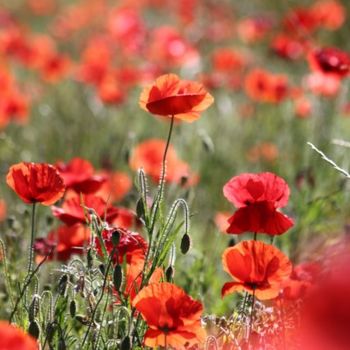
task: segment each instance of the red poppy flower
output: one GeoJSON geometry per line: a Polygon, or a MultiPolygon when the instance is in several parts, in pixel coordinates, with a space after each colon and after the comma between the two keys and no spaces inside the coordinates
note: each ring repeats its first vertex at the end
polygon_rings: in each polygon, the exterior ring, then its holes
{"type": "Polygon", "coordinates": [[[90,236],[89,229],[84,225],[77,223],[77,224],[70,226],[63,225],[48,233],[47,238],[39,238],[35,240],[34,249],[37,254],[37,259],[39,261],[52,251],[52,253],[47,257],[51,260],[66,261],[74,254],[83,254],[84,252],[83,247],[88,244],[88,241],[90,236]]]}
{"type": "Polygon", "coordinates": [[[222,262],[224,270],[232,276],[237,281],[225,283],[222,289],[222,296],[244,290],[251,294],[255,294],[258,299],[263,300],[273,299],[279,295],[281,288],[281,283],[290,276],[292,269],[292,265],[287,256],[273,246],[260,241],[252,241],[244,241],[239,243],[233,247],[227,248],[222,255],[222,262]]]}
{"type": "Polygon", "coordinates": [[[303,37],[307,34],[309,34],[316,30],[319,25],[318,19],[315,15],[315,13],[311,8],[303,7],[293,8],[290,12],[288,12],[283,21],[285,32],[294,33],[302,37],[303,37]]]}
{"type": "Polygon", "coordinates": [[[0,199],[0,222],[4,221],[5,217],[6,219],[7,213],[7,207],[6,202],[2,199],[0,199]]]}
{"type": "MultiPolygon", "coordinates": [[[[130,167],[135,171],[141,168],[143,168],[148,175],[156,182],[158,182],[161,174],[162,161],[164,150],[166,146],[166,141],[159,139],[150,139],[136,146],[130,159],[130,167]]],[[[166,180],[171,183],[183,184],[184,182],[188,185],[193,185],[198,181],[198,177],[191,172],[188,164],[179,159],[174,148],[171,144],[168,149],[166,169],[166,180]]]]}
{"type": "Polygon", "coordinates": [[[350,68],[350,56],[345,52],[337,48],[327,47],[328,48],[315,49],[310,52],[308,56],[309,63],[312,70],[318,72],[328,75],[332,75],[339,78],[344,78],[349,74],[350,68]]]}
{"type": "Polygon", "coordinates": [[[270,73],[261,69],[254,69],[249,72],[245,78],[244,82],[244,86],[246,94],[252,99],[257,102],[278,103],[282,101],[287,97],[289,88],[288,85],[288,80],[285,75],[275,74],[270,73]]]}
{"type": "Polygon", "coordinates": [[[39,348],[37,343],[34,338],[29,335],[25,333],[20,329],[16,327],[11,325],[4,321],[0,321],[0,350],[38,350],[39,348]]]}
{"type": "Polygon", "coordinates": [[[321,0],[312,5],[311,9],[314,15],[320,26],[325,28],[329,30],[336,30],[340,28],[344,24],[346,17],[346,10],[344,6],[339,1],[335,0],[321,0]]]}
{"type": "Polygon", "coordinates": [[[261,16],[256,16],[258,17],[245,18],[239,21],[237,25],[237,31],[239,36],[242,41],[249,43],[253,43],[262,40],[271,30],[273,26],[271,19],[261,16]]]}
{"type": "Polygon", "coordinates": [[[177,29],[169,26],[163,26],[156,29],[151,33],[151,38],[148,56],[149,61],[160,64],[164,67],[170,68],[174,66],[186,65],[189,66],[198,63],[199,55],[195,48],[181,36],[177,29]]]}
{"type": "Polygon", "coordinates": [[[118,215],[118,209],[114,207],[109,205],[101,198],[91,194],[89,195],[84,195],[82,198],[78,195],[69,198],[64,201],[61,207],[53,206],[52,211],[53,215],[68,225],[73,225],[77,223],[86,223],[86,220],[90,218],[90,214],[88,213],[86,208],[93,209],[99,217],[103,219],[105,218],[107,222],[111,223],[118,215]]]}
{"type": "Polygon", "coordinates": [[[64,181],[55,167],[49,164],[43,163],[31,163],[21,162],[10,167],[6,180],[8,184],[25,203],[40,203],[48,206],[53,204],[63,196],[65,190],[64,181]]]}
{"type": "Polygon", "coordinates": [[[333,97],[339,92],[341,83],[340,79],[338,76],[331,74],[325,74],[321,72],[312,72],[305,77],[305,82],[306,88],[316,95],[320,95],[328,97],[333,97]]]}
{"type": "Polygon", "coordinates": [[[55,164],[65,182],[67,189],[72,189],[78,193],[90,194],[98,191],[106,180],[106,177],[104,176],[94,174],[95,171],[91,163],[84,159],[80,158],[74,158],[67,163],[59,162],[55,164]]]}
{"type": "MultiPolygon", "coordinates": [[[[119,233],[119,242],[117,247],[118,251],[119,264],[123,263],[125,257],[127,264],[131,264],[132,258],[134,257],[133,261],[135,262],[135,256],[143,260],[146,254],[148,248],[148,244],[145,240],[139,233],[130,231],[126,229],[120,227],[116,228],[112,227],[112,228],[104,230],[102,234],[102,237],[108,253],[112,252],[114,246],[112,240],[112,236],[113,232],[117,230],[119,233]]],[[[102,255],[102,252],[99,240],[96,238],[96,247],[100,255],[102,255]]]]}
{"type": "Polygon", "coordinates": [[[100,173],[101,176],[106,178],[106,182],[104,182],[102,186],[96,194],[102,198],[106,201],[117,202],[122,200],[132,187],[132,182],[129,175],[123,172],[118,171],[112,172],[104,171],[100,173]]]}
{"type": "Polygon", "coordinates": [[[200,317],[203,310],[202,304],[188,296],[182,289],[171,283],[153,283],[141,290],[133,301],[133,306],[139,311],[149,327],[145,334],[144,341],[144,345],[154,348],[166,345],[175,349],[184,349],[187,344],[189,346],[204,342],[206,334],[205,331],[201,326],[200,317]]]}
{"type": "Polygon", "coordinates": [[[178,76],[174,74],[167,74],[159,77],[152,86],[146,88],[142,91],[139,104],[144,109],[154,114],[168,117],[175,116],[175,118],[189,122],[192,122],[200,117],[200,112],[202,112],[210,106],[213,102],[213,97],[205,90],[203,85],[196,82],[180,80],[178,76]]]}
{"type": "Polygon", "coordinates": [[[292,60],[296,60],[300,58],[304,55],[305,51],[305,43],[298,38],[295,38],[287,34],[281,33],[276,36],[271,43],[271,47],[274,52],[279,56],[283,58],[292,60]]]}
{"type": "Polygon", "coordinates": [[[251,174],[247,173],[234,177],[225,184],[223,191],[226,198],[235,205],[238,209],[229,220],[230,225],[226,233],[240,234],[246,232],[264,233],[272,235],[280,235],[289,229],[293,224],[293,220],[276,210],[287,205],[289,194],[289,188],[286,182],[281,178],[274,174],[268,173],[251,174]]]}

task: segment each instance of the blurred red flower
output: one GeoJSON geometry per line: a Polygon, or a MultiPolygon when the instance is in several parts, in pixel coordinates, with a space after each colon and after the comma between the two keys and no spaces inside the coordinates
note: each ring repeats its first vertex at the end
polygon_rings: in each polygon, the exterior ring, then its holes
{"type": "Polygon", "coordinates": [[[173,284],[164,282],[165,283],[153,283],[142,289],[133,300],[133,306],[139,311],[149,327],[145,334],[144,341],[144,345],[154,348],[168,346],[177,349],[184,349],[185,347],[203,343],[205,339],[206,334],[205,330],[201,327],[200,317],[204,308],[201,303],[194,300],[189,296],[180,288],[173,284]]]}
{"type": "Polygon", "coordinates": [[[296,60],[302,57],[305,53],[306,43],[299,39],[287,34],[282,33],[277,35],[272,41],[271,46],[272,50],[279,56],[283,58],[292,60],[296,60]]]}
{"type": "Polygon", "coordinates": [[[227,230],[226,233],[240,234],[246,232],[265,233],[271,235],[279,235],[283,233],[293,226],[293,221],[288,217],[276,210],[287,205],[289,194],[289,188],[286,182],[275,174],[266,172],[257,174],[245,173],[234,177],[225,184],[223,191],[226,198],[235,205],[238,209],[229,220],[230,225],[227,230]]]}
{"type": "Polygon", "coordinates": [[[260,241],[252,241],[244,241],[239,243],[233,247],[227,248],[222,255],[222,262],[224,270],[237,280],[237,282],[229,282],[225,283],[222,289],[222,296],[239,291],[246,291],[251,294],[255,294],[258,299],[263,300],[273,299],[279,295],[281,288],[281,283],[290,276],[292,269],[292,265],[287,256],[273,246],[260,241]]]}
{"type": "MultiPolygon", "coordinates": [[[[164,150],[166,146],[166,141],[159,139],[152,139],[145,141],[136,146],[131,156],[129,163],[131,168],[136,171],[142,167],[145,171],[155,182],[159,182],[161,171],[162,161],[164,150]]],[[[197,183],[198,177],[191,172],[188,164],[179,159],[174,148],[171,144],[168,150],[166,166],[166,180],[171,183],[183,184],[188,185],[193,185],[197,183]]]]}
{"type": "Polygon", "coordinates": [[[258,102],[279,103],[287,97],[289,88],[288,85],[288,80],[287,76],[280,74],[273,74],[268,72],[261,69],[254,69],[249,72],[245,78],[244,82],[244,86],[246,94],[253,100],[258,102]]]}
{"type": "Polygon", "coordinates": [[[308,55],[308,59],[310,66],[313,71],[320,72],[327,75],[332,75],[338,78],[342,78],[346,77],[349,73],[350,67],[350,57],[348,53],[341,50],[337,48],[329,47],[318,49],[311,50],[308,55]]]}
{"type": "Polygon", "coordinates": [[[237,31],[239,36],[242,41],[249,43],[254,43],[261,40],[265,38],[266,36],[271,30],[273,26],[271,19],[265,16],[257,16],[255,17],[245,18],[239,21],[237,25],[237,31]]]}
{"type": "Polygon", "coordinates": [[[75,192],[80,193],[89,194],[97,192],[102,186],[106,180],[106,176],[100,175],[95,174],[95,170],[91,163],[84,159],[76,157],[72,159],[67,163],[59,162],[56,163],[56,166],[65,183],[67,189],[73,189],[75,192]]]}
{"type": "Polygon", "coordinates": [[[200,117],[200,112],[202,112],[210,106],[214,100],[212,96],[205,90],[203,85],[196,82],[180,80],[178,76],[174,74],[167,74],[159,77],[152,86],[146,87],[141,94],[139,103],[141,108],[154,114],[169,117],[173,116],[177,119],[189,122],[192,122],[200,117]]]}
{"type": "Polygon", "coordinates": [[[315,2],[312,6],[311,9],[314,15],[320,26],[325,28],[329,30],[336,30],[340,28],[344,24],[346,17],[346,10],[340,1],[334,0],[323,0],[315,2]]]}
{"type": "Polygon", "coordinates": [[[106,178],[106,180],[96,194],[102,198],[106,201],[115,202],[121,201],[125,196],[132,188],[132,181],[127,173],[119,171],[111,172],[113,171],[103,171],[99,173],[99,175],[106,178]]]}
{"type": "Polygon", "coordinates": [[[83,224],[90,220],[91,214],[88,209],[94,210],[97,215],[102,219],[106,219],[107,222],[111,223],[115,219],[116,219],[119,213],[118,208],[109,205],[101,198],[92,194],[80,196],[78,195],[74,195],[64,201],[61,207],[53,206],[52,211],[53,215],[59,219],[63,222],[68,225],[73,225],[77,223],[81,223],[83,224]]]}
{"type": "Polygon", "coordinates": [[[35,339],[29,335],[25,333],[21,329],[9,324],[4,321],[0,321],[0,350],[38,350],[39,348],[37,343],[35,339]]]}
{"type": "Polygon", "coordinates": [[[34,249],[37,255],[36,260],[39,262],[49,254],[48,258],[49,260],[68,261],[73,254],[84,254],[84,246],[87,245],[90,237],[89,229],[85,226],[79,223],[69,226],[63,225],[49,232],[46,238],[39,238],[35,240],[34,249]]]}
{"type": "Polygon", "coordinates": [[[2,199],[0,199],[0,222],[4,221],[5,217],[6,219],[7,213],[7,207],[6,202],[2,199]]]}
{"type": "Polygon", "coordinates": [[[7,175],[6,180],[7,183],[25,203],[40,203],[47,206],[51,205],[58,201],[63,195],[65,191],[64,181],[55,167],[49,164],[43,163],[32,163],[22,162],[11,166],[7,175]]]}

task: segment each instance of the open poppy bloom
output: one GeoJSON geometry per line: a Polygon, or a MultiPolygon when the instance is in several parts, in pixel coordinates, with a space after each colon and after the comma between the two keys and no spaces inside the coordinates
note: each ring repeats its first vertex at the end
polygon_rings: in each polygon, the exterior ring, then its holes
{"type": "Polygon", "coordinates": [[[0,321],[0,350],[38,350],[38,345],[34,338],[29,335],[25,333],[20,329],[16,327],[11,325],[4,321],[0,321]]]}
{"type": "Polygon", "coordinates": [[[90,236],[89,229],[84,225],[77,223],[77,224],[70,226],[63,225],[49,232],[46,238],[39,238],[35,240],[34,249],[37,254],[37,261],[39,261],[47,255],[49,260],[68,261],[73,254],[84,254],[83,246],[88,244],[88,240],[90,236]]]}
{"type": "Polygon", "coordinates": [[[183,349],[187,345],[189,346],[204,342],[206,334],[205,330],[201,326],[200,317],[204,308],[201,303],[194,300],[189,296],[180,288],[173,284],[164,282],[165,283],[153,283],[142,289],[133,300],[133,306],[139,311],[149,327],[144,336],[144,345],[154,348],[161,346],[168,346],[177,349],[183,349]]]}
{"type": "MultiPolygon", "coordinates": [[[[166,141],[159,139],[152,139],[145,141],[136,146],[130,159],[130,167],[135,171],[141,168],[145,170],[146,174],[150,176],[155,182],[159,181],[161,174],[162,160],[164,151],[166,146],[166,141]]],[[[188,185],[192,185],[196,183],[198,179],[196,175],[192,174],[188,164],[178,158],[178,157],[173,146],[169,144],[166,167],[166,180],[171,183],[183,184],[184,182],[188,185]]]]}
{"type": "Polygon", "coordinates": [[[313,71],[320,72],[324,74],[334,76],[338,78],[342,78],[346,77],[349,73],[350,69],[350,56],[345,52],[337,48],[329,47],[318,49],[312,50],[308,55],[308,59],[310,66],[313,71]]]}
{"type": "Polygon", "coordinates": [[[145,110],[153,114],[157,115],[170,117],[174,116],[176,118],[184,121],[191,122],[199,118],[201,113],[211,105],[215,99],[207,92],[202,84],[196,82],[181,80],[176,74],[167,74],[159,77],[152,86],[146,87],[141,94],[139,104],[145,110]]]}
{"type": "Polygon", "coordinates": [[[234,177],[225,184],[223,191],[226,198],[235,205],[238,209],[229,220],[230,225],[226,232],[234,234],[240,234],[246,232],[265,233],[271,235],[279,235],[285,232],[293,225],[293,221],[288,217],[276,210],[287,205],[289,194],[289,188],[287,184],[283,179],[272,173],[267,172],[257,174],[245,173],[238,176],[234,177]]]}
{"type": "Polygon", "coordinates": [[[10,167],[6,180],[8,184],[24,202],[29,204],[40,203],[48,206],[53,204],[63,196],[65,189],[64,181],[55,167],[49,164],[43,163],[33,163],[21,162],[10,167]]]}
{"type": "Polygon", "coordinates": [[[56,166],[64,180],[67,189],[72,189],[78,193],[85,193],[83,194],[93,193],[99,190],[100,188],[106,180],[106,177],[104,176],[94,174],[95,170],[90,162],[84,159],[76,157],[78,158],[74,158],[67,163],[59,162],[56,163],[56,166]]]}
{"type": "Polygon", "coordinates": [[[281,283],[291,275],[292,271],[292,265],[288,258],[279,250],[273,246],[260,241],[244,241],[239,243],[233,247],[227,248],[222,255],[222,262],[224,270],[234,278],[237,282],[229,282],[225,283],[222,289],[222,296],[240,291],[246,291],[251,294],[255,294],[258,299],[263,300],[273,299],[279,295],[281,288],[281,283]]]}
{"type": "Polygon", "coordinates": [[[105,218],[107,222],[111,223],[118,215],[118,209],[114,207],[109,205],[101,198],[91,194],[89,195],[84,195],[82,198],[78,195],[69,198],[64,201],[61,207],[53,206],[52,211],[53,215],[68,225],[73,225],[77,223],[86,223],[86,220],[90,220],[90,214],[87,209],[93,209],[99,217],[103,219],[105,218]]]}

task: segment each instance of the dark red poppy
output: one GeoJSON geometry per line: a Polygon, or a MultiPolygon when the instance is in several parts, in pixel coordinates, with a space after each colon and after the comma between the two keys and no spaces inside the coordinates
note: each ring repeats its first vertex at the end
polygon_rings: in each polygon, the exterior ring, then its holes
{"type": "Polygon", "coordinates": [[[78,158],[74,158],[67,163],[59,162],[56,163],[56,166],[65,182],[67,189],[72,189],[78,193],[90,194],[98,191],[106,180],[105,176],[95,174],[95,170],[91,164],[91,163],[84,159],[76,157],[78,158]]]}
{"type": "Polygon", "coordinates": [[[90,220],[90,214],[89,209],[93,209],[98,216],[102,219],[106,219],[107,222],[111,223],[118,215],[118,209],[108,204],[101,198],[91,194],[82,196],[76,195],[69,198],[64,201],[61,207],[53,206],[52,211],[53,215],[58,218],[63,222],[68,225],[73,225],[77,223],[85,223],[90,220]]]}
{"type": "MultiPolygon", "coordinates": [[[[117,248],[118,253],[119,263],[123,263],[124,258],[128,264],[131,264],[132,258],[136,261],[135,256],[139,259],[143,260],[146,254],[148,246],[147,242],[145,240],[139,233],[130,231],[124,228],[118,227],[112,227],[103,231],[102,236],[104,243],[108,253],[112,252],[114,246],[112,240],[113,232],[118,230],[119,236],[119,242],[117,248]]],[[[96,239],[96,247],[100,255],[102,255],[102,251],[100,243],[98,239],[96,239]]]]}
{"type": "Polygon", "coordinates": [[[0,350],[37,350],[40,348],[34,338],[29,335],[25,333],[21,329],[9,324],[9,323],[4,321],[0,321],[0,350]]]}
{"type": "Polygon", "coordinates": [[[33,163],[21,162],[10,167],[6,180],[8,184],[25,203],[40,203],[48,206],[53,204],[59,200],[63,195],[65,191],[64,181],[55,167],[49,164],[43,163],[33,163]]]}
{"type": "Polygon", "coordinates": [[[286,182],[281,178],[274,174],[268,173],[251,174],[247,173],[234,177],[225,184],[223,191],[226,198],[235,205],[238,209],[229,220],[230,225],[227,230],[227,233],[240,234],[246,232],[265,233],[271,235],[279,235],[285,232],[293,225],[293,221],[288,217],[276,210],[287,205],[289,194],[289,188],[286,182]]]}
{"type": "Polygon", "coordinates": [[[213,103],[213,97],[207,92],[202,84],[196,82],[180,80],[178,76],[174,74],[167,74],[159,77],[152,86],[146,87],[141,94],[139,103],[142,108],[154,114],[169,117],[174,116],[178,119],[189,122],[191,122],[199,118],[201,113],[213,103]]]}
{"type": "Polygon", "coordinates": [[[206,332],[201,326],[201,322],[200,318],[203,310],[203,305],[199,302],[194,300],[189,296],[180,288],[173,284],[164,282],[165,283],[153,283],[142,289],[133,300],[133,305],[141,314],[144,319],[147,323],[148,327],[144,337],[144,345],[154,348],[168,346],[175,349],[184,349],[185,347],[203,343],[206,336],[206,332]]]}
{"type": "Polygon", "coordinates": [[[327,75],[334,75],[335,77],[342,78],[346,77],[349,73],[350,69],[350,57],[348,53],[336,48],[330,47],[326,47],[328,48],[315,49],[311,51],[308,56],[310,66],[313,71],[321,72],[327,75]]]}
{"type": "Polygon", "coordinates": [[[292,265],[287,256],[273,246],[260,241],[244,241],[239,243],[233,247],[227,248],[222,255],[222,262],[224,270],[232,276],[237,281],[225,283],[222,289],[222,296],[239,291],[246,291],[251,294],[255,294],[258,299],[263,300],[273,299],[279,295],[282,286],[282,282],[288,278],[292,271],[292,265]]]}

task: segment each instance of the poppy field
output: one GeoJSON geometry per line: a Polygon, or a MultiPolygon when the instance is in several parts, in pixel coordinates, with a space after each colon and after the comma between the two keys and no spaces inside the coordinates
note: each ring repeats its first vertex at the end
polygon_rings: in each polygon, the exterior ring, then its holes
{"type": "Polygon", "coordinates": [[[2,0],[0,8],[0,350],[110,350],[114,349],[261,350],[348,350],[350,346],[350,100],[349,87],[350,65],[350,4],[344,0],[275,1],[192,0],[2,0]]]}

